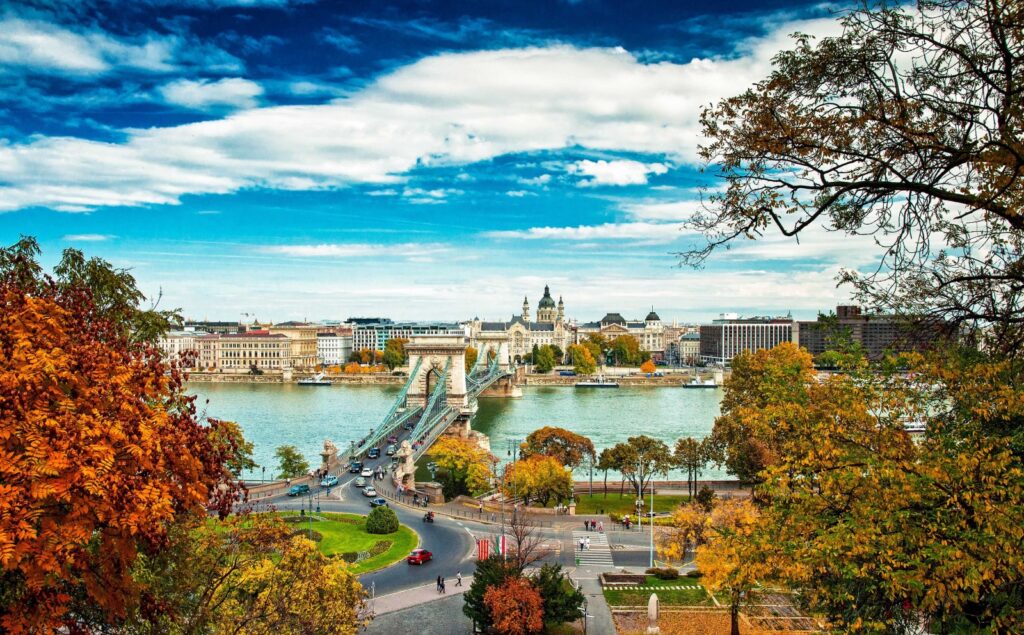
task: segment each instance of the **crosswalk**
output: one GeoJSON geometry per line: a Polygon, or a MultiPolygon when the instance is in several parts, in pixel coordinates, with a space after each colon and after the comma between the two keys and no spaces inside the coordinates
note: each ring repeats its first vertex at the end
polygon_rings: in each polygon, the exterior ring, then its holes
{"type": "Polygon", "coordinates": [[[579,561],[579,566],[591,566],[612,568],[614,565],[606,534],[597,532],[573,531],[573,541],[575,554],[579,561]],[[580,542],[581,538],[590,538],[589,549],[580,550],[580,542]]]}

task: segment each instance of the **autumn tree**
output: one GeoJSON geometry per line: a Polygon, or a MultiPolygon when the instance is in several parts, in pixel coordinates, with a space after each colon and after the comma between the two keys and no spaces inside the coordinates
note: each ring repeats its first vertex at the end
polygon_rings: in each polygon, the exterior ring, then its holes
{"type": "Polygon", "coordinates": [[[597,363],[591,351],[585,345],[577,344],[569,346],[569,353],[575,372],[579,375],[589,375],[594,373],[597,367],[597,363]]]}
{"type": "Polygon", "coordinates": [[[613,446],[611,456],[614,460],[615,468],[633,485],[633,492],[645,493],[650,482],[659,474],[665,474],[671,469],[673,461],[671,453],[667,445],[662,441],[643,435],[629,437],[625,443],[620,443],[613,446]]]}
{"type": "Polygon", "coordinates": [[[492,617],[492,626],[495,632],[504,635],[528,635],[542,632],[544,627],[543,618],[543,599],[530,581],[521,577],[513,577],[506,580],[501,584],[488,588],[484,596],[484,601],[488,608],[492,617]]]}
{"type": "Polygon", "coordinates": [[[633,335],[620,335],[613,340],[610,345],[611,352],[616,365],[638,365],[641,361],[641,350],[639,342],[633,335]]]}
{"type": "Polygon", "coordinates": [[[659,555],[669,561],[684,562],[688,553],[693,553],[707,541],[707,537],[711,527],[711,515],[709,510],[694,502],[678,506],[673,512],[671,526],[658,535],[657,547],[659,555]]]}
{"type": "Polygon", "coordinates": [[[527,458],[518,460],[514,464],[507,466],[501,486],[503,493],[507,496],[516,496],[525,500],[535,501],[545,506],[552,501],[567,500],[572,490],[573,483],[571,470],[563,466],[561,462],[553,457],[544,455],[534,455],[527,458]]]}
{"type": "Polygon", "coordinates": [[[509,579],[519,577],[522,573],[514,564],[506,560],[504,556],[495,554],[477,563],[472,582],[469,587],[463,595],[464,602],[463,613],[472,620],[476,626],[485,629],[492,625],[492,617],[490,609],[485,602],[485,594],[489,589],[503,585],[509,579]]]}
{"type": "Polygon", "coordinates": [[[476,363],[479,353],[477,349],[471,346],[466,348],[465,355],[465,360],[464,367],[466,373],[469,373],[476,363]]]}
{"type": "Polygon", "coordinates": [[[708,444],[709,454],[743,482],[752,483],[760,481],[762,471],[779,460],[781,450],[792,428],[792,422],[798,408],[809,404],[808,389],[815,379],[812,358],[806,351],[791,343],[782,343],[772,349],[761,349],[755,352],[745,351],[737,355],[732,362],[732,374],[725,384],[720,416],[716,418],[708,444]]]}
{"type": "Polygon", "coordinates": [[[648,359],[641,364],[640,369],[641,373],[650,374],[656,372],[657,368],[655,364],[652,360],[648,359]]]}
{"type": "Polygon", "coordinates": [[[275,457],[277,457],[279,464],[279,469],[278,478],[288,479],[308,474],[310,468],[308,462],[296,447],[292,445],[281,445],[275,451],[275,457]]]}
{"type": "Polygon", "coordinates": [[[454,436],[443,436],[431,447],[430,455],[438,468],[438,474],[445,496],[450,499],[463,494],[479,494],[490,489],[492,463],[496,460],[489,453],[470,441],[454,436]]]}
{"type": "Polygon", "coordinates": [[[593,456],[595,451],[593,444],[588,438],[563,428],[546,426],[530,433],[520,448],[520,456],[526,458],[535,455],[544,455],[553,457],[561,464],[573,469],[577,467],[589,456],[593,456]]]}
{"type": "Polygon", "coordinates": [[[210,431],[211,441],[222,455],[229,457],[225,466],[230,477],[239,478],[243,472],[253,470],[258,466],[252,458],[254,447],[253,443],[245,440],[240,426],[236,422],[216,419],[208,419],[212,424],[210,431]]]}
{"type": "Polygon", "coordinates": [[[739,611],[743,602],[767,570],[752,538],[758,526],[758,515],[756,507],[749,500],[728,500],[722,502],[711,512],[710,525],[705,544],[696,553],[697,568],[703,574],[701,580],[706,588],[716,594],[723,594],[727,599],[730,612],[732,635],[739,635],[739,611]]]}
{"type": "Polygon", "coordinates": [[[226,515],[241,489],[231,473],[245,463],[243,439],[234,437],[238,430],[213,420],[200,424],[195,415],[194,399],[186,395],[179,366],[161,363],[162,354],[153,345],[166,316],[136,308],[143,299],[130,275],[98,259],[86,260],[73,250],[67,252],[51,278],[36,262],[38,247],[28,238],[0,252],[0,586],[0,630],[11,633],[100,630],[120,621],[141,602],[143,586],[133,573],[139,557],[161,552],[178,524],[205,514],[208,507],[226,515]]]}
{"type": "Polygon", "coordinates": [[[696,486],[702,472],[709,460],[710,449],[707,440],[698,441],[688,437],[677,440],[674,451],[673,460],[675,466],[687,472],[688,495],[692,498],[697,494],[696,486]]]}
{"type": "Polygon", "coordinates": [[[602,450],[598,457],[595,467],[603,472],[603,484],[604,498],[607,498],[607,473],[612,470],[617,470],[620,463],[616,449],[612,448],[607,448],[602,450]]]}
{"type": "Polygon", "coordinates": [[[391,338],[387,340],[381,359],[389,371],[399,366],[403,365],[406,361],[405,345],[409,342],[407,338],[391,338]]]}

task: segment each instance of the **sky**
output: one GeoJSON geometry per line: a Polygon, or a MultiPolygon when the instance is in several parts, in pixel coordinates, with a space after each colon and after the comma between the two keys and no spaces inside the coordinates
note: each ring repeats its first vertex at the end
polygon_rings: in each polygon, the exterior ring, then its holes
{"type": "Polygon", "coordinates": [[[419,320],[502,319],[519,312],[524,295],[535,309],[545,284],[565,301],[568,317],[590,322],[611,311],[639,320],[653,307],[665,321],[704,322],[723,312],[811,317],[848,300],[849,290],[835,287],[840,268],[871,268],[877,257],[869,244],[827,232],[736,243],[697,270],[679,265],[677,253],[701,244],[684,223],[722,184],[699,157],[701,108],[740,92],[770,74],[773,54],[791,46],[794,31],[822,37],[838,34],[839,6],[795,1],[639,2],[606,0],[345,2],[306,0],[80,0],[0,4],[0,241],[10,245],[22,234],[37,236],[49,265],[69,246],[131,270],[144,293],[194,319],[318,320],[370,315],[419,320]]]}

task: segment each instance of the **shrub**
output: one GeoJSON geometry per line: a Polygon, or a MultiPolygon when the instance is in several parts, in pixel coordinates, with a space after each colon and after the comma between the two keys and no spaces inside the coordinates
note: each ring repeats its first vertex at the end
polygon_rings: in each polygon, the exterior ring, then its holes
{"type": "Polygon", "coordinates": [[[662,568],[654,567],[646,570],[645,573],[656,577],[662,580],[675,580],[679,578],[679,574],[678,570],[672,567],[668,567],[662,568]]]}
{"type": "Polygon", "coordinates": [[[690,578],[694,578],[694,579],[702,577],[703,574],[702,574],[699,570],[695,569],[686,573],[686,576],[690,578]]]}
{"type": "Polygon", "coordinates": [[[390,549],[393,544],[393,542],[389,540],[382,540],[376,542],[369,551],[369,555],[372,557],[384,553],[390,549]]]}
{"type": "Polygon", "coordinates": [[[715,492],[706,485],[703,485],[696,496],[696,501],[705,511],[710,512],[713,507],[716,496],[715,492]]]}
{"type": "Polygon", "coordinates": [[[366,524],[367,532],[373,534],[388,534],[396,532],[399,527],[399,522],[397,516],[393,510],[385,506],[373,508],[367,519],[366,524]]]}

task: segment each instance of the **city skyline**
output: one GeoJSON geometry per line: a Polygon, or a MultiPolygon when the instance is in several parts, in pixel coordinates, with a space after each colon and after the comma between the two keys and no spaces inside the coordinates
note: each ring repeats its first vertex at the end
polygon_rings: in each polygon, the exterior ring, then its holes
{"type": "Polygon", "coordinates": [[[786,314],[808,318],[850,298],[835,282],[841,267],[872,268],[879,252],[869,240],[812,229],[797,241],[771,236],[717,253],[701,271],[678,266],[676,253],[700,244],[682,225],[719,184],[699,167],[699,109],[767,77],[772,54],[792,44],[788,34],[798,31],[820,36],[839,32],[832,6],[803,2],[733,3],[727,12],[696,4],[572,2],[481,6],[352,3],[342,14],[320,3],[280,2],[192,2],[176,8],[156,1],[136,9],[95,3],[56,9],[11,5],[0,16],[0,106],[7,114],[0,154],[0,234],[9,245],[21,234],[38,236],[47,265],[72,246],[132,270],[145,294],[194,318],[229,319],[248,313],[276,321],[382,313],[401,321],[507,317],[548,283],[566,298],[568,314],[583,320],[614,311],[641,317],[653,306],[668,321],[701,322],[723,312],[786,314]]]}

